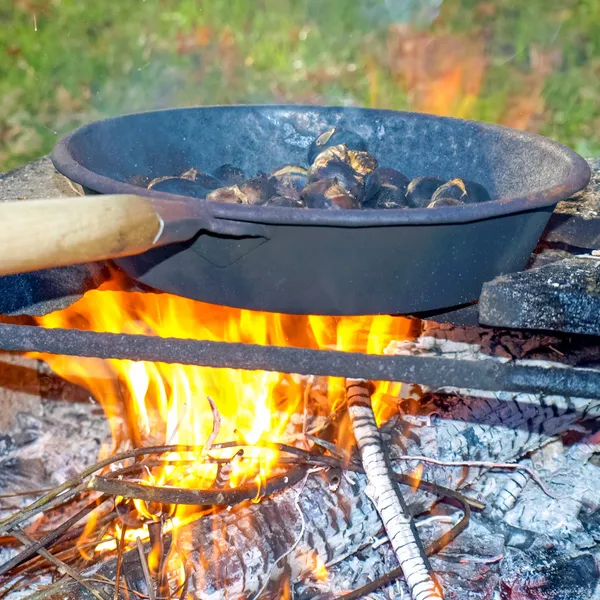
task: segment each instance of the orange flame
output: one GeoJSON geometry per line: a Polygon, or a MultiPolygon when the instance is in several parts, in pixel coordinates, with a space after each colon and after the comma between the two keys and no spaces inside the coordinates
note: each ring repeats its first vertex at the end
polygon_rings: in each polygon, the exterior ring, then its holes
{"type": "MultiPolygon", "coordinates": [[[[236,456],[237,448],[211,452],[212,456],[230,460],[229,487],[252,481],[263,483],[279,459],[277,450],[252,446],[260,442],[297,439],[303,418],[307,378],[279,373],[208,368],[188,365],[82,358],[63,356],[43,356],[52,368],[65,379],[87,388],[102,405],[110,424],[115,451],[133,445],[175,444],[205,446],[213,429],[213,414],[207,397],[213,398],[221,420],[220,429],[214,443],[239,440],[247,444],[242,457],[236,456]]],[[[390,341],[407,338],[412,325],[409,319],[386,316],[335,318],[264,313],[212,305],[166,294],[131,293],[120,291],[118,277],[114,278],[99,289],[89,292],[71,307],[38,318],[38,324],[50,328],[73,328],[106,332],[140,334],[207,340],[382,353],[390,341]]],[[[205,463],[203,452],[188,465],[171,465],[146,471],[143,480],[154,485],[202,488],[212,487],[217,475],[217,465],[205,463]]],[[[320,379],[320,404],[311,405],[309,418],[325,417],[344,402],[344,381],[338,378],[320,379]]],[[[394,411],[400,384],[377,383],[373,399],[377,417],[381,422],[394,411]]],[[[141,516],[156,518],[153,509],[136,500],[135,505],[141,516]]],[[[181,461],[181,454],[174,452],[162,458],[181,461]]],[[[337,443],[352,445],[351,433],[337,443]]]]}
{"type": "Polygon", "coordinates": [[[415,481],[411,486],[415,492],[419,487],[422,479],[423,473],[424,468],[422,463],[419,463],[411,474],[411,476],[415,481]]]}

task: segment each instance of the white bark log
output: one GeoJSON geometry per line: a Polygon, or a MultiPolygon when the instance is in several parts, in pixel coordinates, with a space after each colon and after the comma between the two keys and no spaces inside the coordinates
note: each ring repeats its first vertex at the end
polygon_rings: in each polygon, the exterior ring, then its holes
{"type": "Polygon", "coordinates": [[[368,481],[367,493],[379,514],[403,572],[413,600],[442,600],[443,596],[438,586],[434,581],[429,570],[429,564],[419,541],[405,502],[401,497],[396,483],[392,480],[387,459],[383,449],[383,442],[375,420],[370,397],[364,382],[347,380],[348,409],[357,444],[368,481]]]}

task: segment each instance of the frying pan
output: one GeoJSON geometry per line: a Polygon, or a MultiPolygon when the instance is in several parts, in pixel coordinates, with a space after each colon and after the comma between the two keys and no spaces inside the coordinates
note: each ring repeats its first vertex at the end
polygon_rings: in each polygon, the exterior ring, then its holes
{"type": "Polygon", "coordinates": [[[51,156],[56,168],[91,194],[106,194],[77,199],[14,203],[0,207],[2,222],[11,226],[0,273],[110,258],[131,276],[156,289],[213,303],[259,310],[303,314],[398,314],[443,309],[477,300],[484,282],[524,267],[557,202],[587,185],[591,174],[586,161],[569,149],[542,137],[483,123],[404,112],[349,108],[285,106],[230,106],[180,109],[137,114],[96,122],[78,129],[60,141],[51,156]],[[284,164],[307,165],[308,146],[317,135],[336,125],[362,135],[382,166],[392,166],[412,177],[424,175],[475,180],[488,188],[493,201],[433,209],[336,211],[219,204],[144,189],[128,183],[133,177],[174,175],[194,166],[208,173],[227,162],[243,168],[248,175],[271,171],[284,164]]]}

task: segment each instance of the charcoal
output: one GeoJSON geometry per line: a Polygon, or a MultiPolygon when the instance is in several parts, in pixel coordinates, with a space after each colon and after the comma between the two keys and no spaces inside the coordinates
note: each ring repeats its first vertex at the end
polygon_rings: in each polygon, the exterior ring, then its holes
{"type": "Polygon", "coordinates": [[[460,200],[450,197],[439,196],[431,201],[427,206],[427,208],[436,208],[448,206],[457,206],[465,204],[460,200]]]}
{"type": "Polygon", "coordinates": [[[218,168],[213,172],[213,176],[224,183],[229,186],[238,185],[244,182],[245,176],[243,170],[230,164],[224,164],[218,168]]]}
{"type": "Polygon", "coordinates": [[[437,188],[431,197],[431,201],[434,202],[439,198],[445,198],[458,200],[462,203],[466,202],[467,191],[463,182],[461,179],[454,179],[445,183],[437,188]]]}
{"type": "Polygon", "coordinates": [[[315,139],[309,149],[308,160],[310,165],[314,161],[315,157],[326,148],[340,144],[344,144],[348,149],[362,151],[367,151],[368,148],[367,143],[361,136],[355,133],[339,127],[335,127],[324,132],[315,139]]]}
{"type": "Polygon", "coordinates": [[[596,561],[591,554],[587,553],[576,556],[554,556],[551,550],[540,550],[526,553],[510,553],[506,560],[502,562],[502,599],[507,600],[589,600],[592,596],[597,587],[600,574],[596,561]]]}
{"type": "Polygon", "coordinates": [[[500,276],[490,282],[484,284],[479,303],[479,316],[481,324],[499,327],[510,327],[526,329],[536,329],[595,335],[600,335],[600,260],[594,257],[578,257],[552,263],[536,269],[500,276]]]}
{"type": "Polygon", "coordinates": [[[212,188],[208,188],[197,182],[189,179],[181,178],[167,178],[157,182],[149,188],[155,191],[198,198],[206,198],[208,194],[212,191],[212,188]]]}
{"type": "Polygon", "coordinates": [[[446,182],[438,177],[428,176],[414,178],[408,185],[406,192],[406,202],[408,207],[413,208],[426,208],[430,202],[433,195],[438,188],[446,182]]]}

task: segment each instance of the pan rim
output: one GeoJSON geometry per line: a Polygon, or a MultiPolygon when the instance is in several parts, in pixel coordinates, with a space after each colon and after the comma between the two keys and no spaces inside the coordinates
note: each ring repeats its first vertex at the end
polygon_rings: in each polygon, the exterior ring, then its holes
{"type": "Polygon", "coordinates": [[[84,166],[76,160],[71,150],[74,140],[104,121],[114,121],[142,114],[165,113],[189,110],[207,110],[224,109],[241,110],[256,109],[307,112],[326,109],[350,112],[371,112],[392,116],[418,115],[421,119],[458,122],[466,125],[475,125],[484,130],[493,131],[541,144],[550,152],[559,153],[569,166],[569,174],[562,183],[524,196],[502,198],[482,203],[443,207],[436,209],[407,209],[389,210],[365,209],[355,211],[303,210],[289,208],[209,203],[212,215],[219,219],[277,225],[300,225],[346,227],[357,227],[403,225],[424,225],[465,223],[553,206],[584,188],[590,182],[591,170],[586,160],[569,147],[541,135],[525,132],[486,122],[454,118],[415,112],[357,107],[280,104],[236,104],[238,105],[197,106],[130,113],[90,123],[76,129],[65,136],[58,142],[51,154],[51,159],[56,169],[71,180],[99,193],[108,194],[133,194],[154,198],[188,202],[193,201],[190,197],[149,190],[101,175],[84,166]]]}

